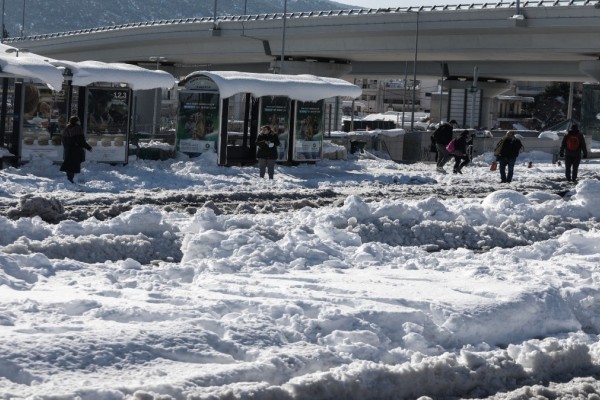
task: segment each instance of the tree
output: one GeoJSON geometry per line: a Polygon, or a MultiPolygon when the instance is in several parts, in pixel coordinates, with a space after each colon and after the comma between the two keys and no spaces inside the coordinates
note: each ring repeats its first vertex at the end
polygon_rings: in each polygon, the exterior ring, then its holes
{"type": "MultiPolygon", "coordinates": [[[[543,129],[557,124],[567,119],[568,111],[568,103],[570,87],[570,83],[566,82],[553,82],[547,86],[544,92],[534,97],[534,102],[526,105],[526,110],[532,114],[533,118],[539,121],[540,125],[538,128],[543,129]]],[[[581,84],[576,84],[574,94],[572,115],[574,119],[579,119],[581,112],[581,84]]]]}

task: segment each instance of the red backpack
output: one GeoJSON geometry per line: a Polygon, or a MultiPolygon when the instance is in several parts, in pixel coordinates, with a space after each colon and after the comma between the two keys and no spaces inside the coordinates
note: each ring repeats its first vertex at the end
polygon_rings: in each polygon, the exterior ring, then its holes
{"type": "Polygon", "coordinates": [[[567,150],[572,151],[578,151],[580,148],[580,141],[578,135],[574,134],[567,136],[566,146],[567,150]]]}

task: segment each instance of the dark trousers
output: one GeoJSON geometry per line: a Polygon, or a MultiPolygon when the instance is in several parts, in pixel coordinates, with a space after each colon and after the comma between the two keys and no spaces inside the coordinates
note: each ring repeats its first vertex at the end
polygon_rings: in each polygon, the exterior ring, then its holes
{"type": "Polygon", "coordinates": [[[436,166],[439,168],[443,168],[443,167],[452,157],[452,155],[447,151],[446,146],[438,143],[436,143],[437,153],[437,157],[436,166]]]}
{"type": "Polygon", "coordinates": [[[461,171],[463,167],[470,163],[470,159],[468,155],[458,156],[460,155],[455,155],[454,157],[455,161],[453,170],[459,172],[461,171]]]}
{"type": "Polygon", "coordinates": [[[499,165],[501,178],[501,182],[510,183],[512,180],[516,158],[511,158],[501,157],[499,160],[499,165]],[[508,174],[507,172],[508,169],[508,174]]]}
{"type": "Polygon", "coordinates": [[[581,157],[574,156],[570,156],[566,155],[564,160],[565,162],[565,174],[567,181],[576,181],[578,176],[578,169],[581,161],[581,157]]]}
{"type": "Polygon", "coordinates": [[[274,175],[274,171],[275,161],[277,160],[271,159],[258,158],[259,168],[259,174],[261,178],[264,178],[266,170],[268,173],[269,179],[273,179],[274,175]]]}

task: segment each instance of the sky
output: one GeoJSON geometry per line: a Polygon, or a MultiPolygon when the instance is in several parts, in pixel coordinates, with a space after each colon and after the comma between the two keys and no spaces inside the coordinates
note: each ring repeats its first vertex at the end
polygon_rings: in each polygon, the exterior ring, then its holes
{"type": "Polygon", "coordinates": [[[459,174],[436,174],[431,163],[397,164],[372,151],[348,154],[345,148],[326,141],[324,153],[331,157],[312,165],[276,166],[274,180],[259,179],[257,167],[218,167],[214,153],[191,159],[182,154],[164,161],[132,160],[125,166],[85,161],[74,185],[49,161],[38,157],[21,167],[0,169],[0,372],[0,399],[166,400],[171,399],[345,399],[349,400],[474,398],[497,399],[536,398],[598,398],[600,354],[600,205],[600,157],[583,161],[578,185],[566,183],[562,165],[552,164],[551,155],[530,149],[518,157],[513,183],[500,185],[498,171],[490,172],[491,153],[481,154],[459,174]]]}

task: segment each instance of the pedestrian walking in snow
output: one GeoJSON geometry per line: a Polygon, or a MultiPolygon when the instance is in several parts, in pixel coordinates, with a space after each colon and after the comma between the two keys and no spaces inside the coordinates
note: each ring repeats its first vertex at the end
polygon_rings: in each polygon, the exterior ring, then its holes
{"type": "Polygon", "coordinates": [[[456,140],[455,143],[455,148],[452,154],[455,160],[453,171],[453,173],[458,174],[462,174],[462,168],[467,165],[471,161],[468,153],[468,146],[472,145],[473,141],[472,138],[469,138],[469,132],[465,129],[456,140]]]}
{"type": "Polygon", "coordinates": [[[452,157],[450,153],[446,148],[453,138],[453,129],[458,126],[456,120],[452,120],[447,123],[442,123],[434,132],[433,137],[436,144],[437,156],[436,171],[440,173],[446,173],[444,166],[452,157]]]}
{"type": "Polygon", "coordinates": [[[580,132],[577,125],[573,125],[566,135],[563,138],[559,152],[559,157],[564,157],[565,163],[565,175],[568,182],[577,182],[578,174],[578,170],[582,156],[586,159],[588,155],[587,148],[584,136],[580,132]]]}
{"type": "Polygon", "coordinates": [[[85,149],[92,152],[92,148],[85,140],[83,130],[79,124],[79,118],[75,116],[72,116],[63,132],[62,138],[64,154],[63,155],[63,162],[59,170],[66,172],[67,177],[70,182],[74,184],[74,178],[75,174],[80,173],[80,168],[81,164],[85,159],[85,149]]]}
{"type": "Polygon", "coordinates": [[[515,135],[513,131],[507,131],[504,137],[500,140],[496,146],[494,153],[499,164],[501,179],[501,183],[509,183],[512,181],[514,170],[514,165],[519,154],[523,151],[524,147],[522,143],[515,135]]]}

